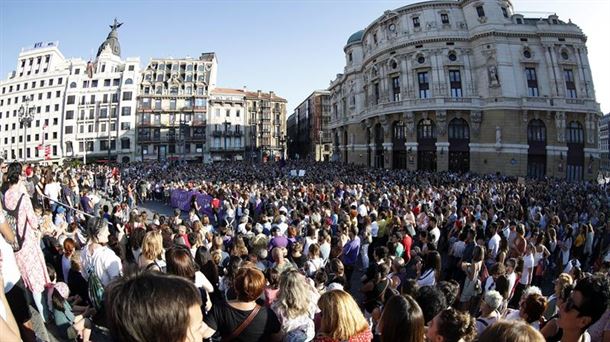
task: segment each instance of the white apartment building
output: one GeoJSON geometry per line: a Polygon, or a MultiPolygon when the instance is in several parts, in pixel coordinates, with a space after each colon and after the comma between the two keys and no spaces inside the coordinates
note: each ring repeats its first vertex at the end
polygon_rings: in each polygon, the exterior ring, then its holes
{"type": "Polygon", "coordinates": [[[78,58],[66,59],[60,51],[56,42],[35,44],[33,48],[23,49],[19,55],[16,71],[12,72],[6,80],[0,81],[1,92],[0,97],[0,150],[9,161],[22,160],[58,163],[70,158],[86,161],[107,159],[125,162],[133,161],[135,144],[135,112],[139,78],[139,58],[121,59],[116,29],[122,25],[115,20],[110,33],[99,49],[95,59],[88,61],[78,58]],[[34,116],[30,125],[25,130],[19,119],[19,111],[22,106],[34,116]]]}
{"type": "Polygon", "coordinates": [[[254,156],[250,155],[246,155],[246,104],[246,95],[245,91],[238,89],[216,88],[212,91],[209,103],[208,125],[209,149],[207,161],[236,160],[243,160],[254,156]]]}
{"type": "Polygon", "coordinates": [[[205,160],[206,124],[208,106],[207,102],[210,93],[216,86],[217,61],[214,53],[204,53],[198,58],[156,58],[151,60],[142,72],[142,78],[138,100],[137,117],[138,132],[136,153],[138,160],[180,160],[201,161],[205,160]]]}
{"type": "Polygon", "coordinates": [[[40,42],[31,47],[22,49],[18,56],[16,69],[9,74],[6,80],[0,80],[0,152],[7,161],[27,160],[38,161],[56,161],[62,158],[61,142],[62,134],[61,126],[67,77],[70,75],[69,64],[60,51],[57,42],[40,42]],[[32,113],[32,123],[26,127],[20,123],[20,109],[24,113],[32,113]],[[41,146],[49,146],[47,150],[41,146]],[[45,157],[45,150],[49,152],[45,157]]]}

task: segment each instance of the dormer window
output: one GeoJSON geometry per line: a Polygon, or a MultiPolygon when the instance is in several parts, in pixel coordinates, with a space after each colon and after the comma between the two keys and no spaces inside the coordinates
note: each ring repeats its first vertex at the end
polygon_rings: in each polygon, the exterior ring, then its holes
{"type": "Polygon", "coordinates": [[[485,17],[485,13],[482,5],[478,6],[477,5],[476,9],[478,17],[481,18],[485,17]]]}
{"type": "Polygon", "coordinates": [[[420,22],[419,17],[413,17],[412,19],[414,28],[419,28],[420,26],[420,22]]]}
{"type": "Polygon", "coordinates": [[[508,11],[506,7],[501,7],[502,12],[504,17],[506,18],[510,17],[508,15],[508,11]]]}
{"type": "Polygon", "coordinates": [[[449,18],[447,13],[442,13],[441,16],[441,20],[442,24],[449,24],[449,18]]]}

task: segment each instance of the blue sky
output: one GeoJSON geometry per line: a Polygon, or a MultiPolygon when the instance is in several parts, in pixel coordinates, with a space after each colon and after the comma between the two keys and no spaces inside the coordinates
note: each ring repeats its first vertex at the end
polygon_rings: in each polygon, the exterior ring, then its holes
{"type": "MultiPolygon", "coordinates": [[[[417,1],[294,0],[282,1],[236,0],[214,1],[161,1],[153,0],[95,1],[75,0],[53,1],[26,1],[2,0],[0,4],[0,78],[5,79],[8,72],[15,69],[17,56],[21,48],[39,41],[57,41],[64,56],[87,58],[93,57],[100,43],[104,40],[114,17],[125,23],[118,31],[123,57],[140,57],[143,67],[151,57],[172,57],[197,56],[202,52],[216,52],[219,60],[218,86],[239,88],[246,86],[252,90],[274,91],[280,96],[288,98],[288,114],[314,90],[326,88],[337,73],[341,73],[344,66],[343,46],[350,34],[366,26],[388,9],[394,9],[417,1]]],[[[545,16],[550,12],[556,12],[561,20],[571,20],[582,28],[588,37],[589,56],[592,66],[597,99],[604,113],[610,113],[610,65],[606,60],[610,55],[610,42],[607,37],[610,27],[610,0],[513,0],[514,10],[530,17],[545,16]]]]}

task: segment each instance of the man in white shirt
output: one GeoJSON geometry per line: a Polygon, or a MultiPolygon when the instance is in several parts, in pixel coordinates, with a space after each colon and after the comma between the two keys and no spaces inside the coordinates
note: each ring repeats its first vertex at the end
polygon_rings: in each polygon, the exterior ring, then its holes
{"type": "Polygon", "coordinates": [[[488,247],[489,253],[491,259],[495,260],[496,257],[499,249],[499,244],[501,239],[499,235],[497,233],[497,227],[495,224],[491,224],[488,228],[490,233],[492,235],[488,243],[488,247]]]}
{"type": "Polygon", "coordinates": [[[437,225],[437,219],[433,216],[432,215],[429,219],[430,230],[429,231],[429,238],[432,243],[436,246],[438,246],[438,240],[439,242],[441,232],[437,225]]]}

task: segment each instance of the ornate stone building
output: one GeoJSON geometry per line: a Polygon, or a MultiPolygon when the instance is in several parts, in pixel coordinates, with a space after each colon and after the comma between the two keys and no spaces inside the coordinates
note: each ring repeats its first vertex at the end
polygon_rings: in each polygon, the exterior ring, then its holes
{"type": "Polygon", "coordinates": [[[551,176],[573,179],[595,178],[599,167],[598,122],[601,112],[595,96],[587,53],[586,36],[574,23],[561,21],[555,14],[544,18],[527,18],[515,12],[510,1],[482,0],[422,2],[387,11],[363,30],[352,34],[344,48],[346,63],[344,71],[331,82],[331,122],[335,159],[374,167],[486,173],[500,172],[504,174],[536,177],[551,176]]]}
{"type": "Polygon", "coordinates": [[[610,172],[610,145],[609,132],[610,116],[610,112],[601,118],[599,122],[599,139],[600,161],[600,171],[606,172],[610,172]]]}
{"type": "Polygon", "coordinates": [[[330,161],[332,149],[331,131],[327,128],[330,120],[330,92],[323,90],[316,90],[297,106],[288,121],[294,124],[294,128],[288,130],[288,142],[290,153],[290,158],[309,159],[319,161],[330,161]]]}
{"type": "Polygon", "coordinates": [[[142,78],[138,100],[137,119],[137,129],[138,159],[145,160],[184,160],[201,161],[205,160],[206,128],[209,95],[216,85],[217,60],[215,53],[204,53],[198,58],[190,58],[174,59],[168,58],[152,59],[142,72],[142,78]]]}
{"type": "Polygon", "coordinates": [[[247,124],[250,132],[248,136],[250,146],[256,146],[256,151],[253,152],[260,160],[281,159],[285,158],[287,137],[286,134],[286,99],[278,96],[272,91],[266,93],[259,90],[255,92],[249,91],[245,91],[248,113],[247,124]]]}

